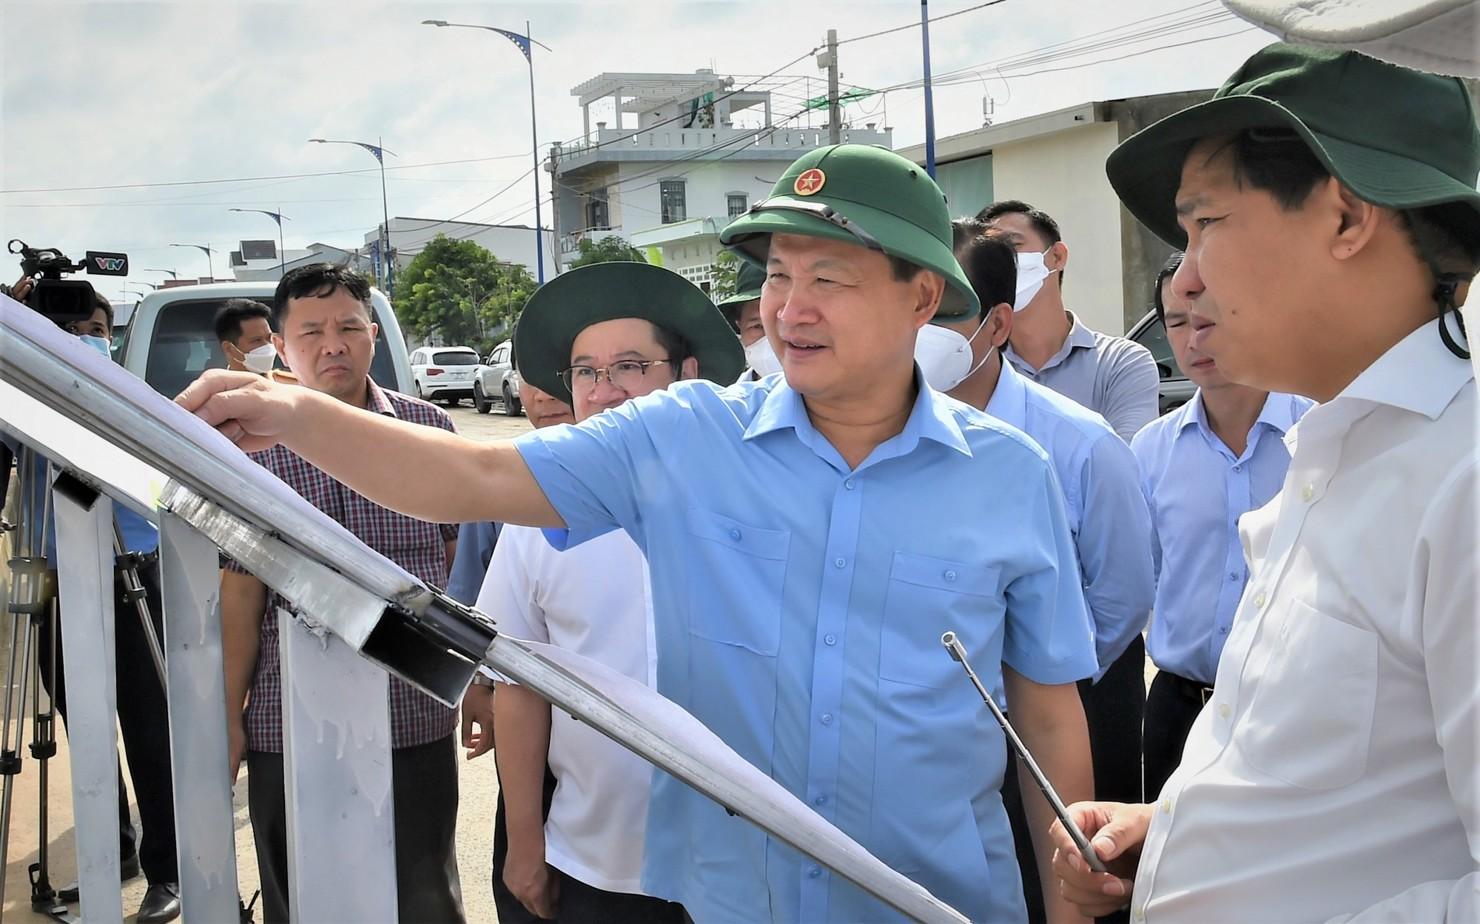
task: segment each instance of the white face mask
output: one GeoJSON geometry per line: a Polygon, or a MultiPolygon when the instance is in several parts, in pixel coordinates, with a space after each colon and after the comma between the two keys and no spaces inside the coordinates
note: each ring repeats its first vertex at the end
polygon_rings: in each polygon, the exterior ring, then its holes
{"type": "Polygon", "coordinates": [[[782,366],[771,345],[768,338],[764,336],[758,340],[744,348],[745,358],[750,368],[759,376],[764,377],[782,371],[782,366]]]}
{"type": "Polygon", "coordinates": [[[249,370],[260,375],[266,375],[273,369],[277,355],[274,347],[270,342],[243,354],[243,364],[249,370]]]}
{"type": "Polygon", "coordinates": [[[969,339],[954,330],[934,324],[928,324],[918,332],[915,349],[915,358],[929,387],[939,392],[948,392],[970,377],[986,361],[986,357],[974,365],[971,343],[985,326],[985,318],[969,339]]]}
{"type": "Polygon", "coordinates": [[[1026,308],[1041,289],[1048,276],[1052,273],[1059,271],[1047,268],[1044,261],[1045,253],[1018,253],[1016,257],[1017,271],[1016,292],[1013,308],[1014,312],[1019,312],[1026,308]]]}

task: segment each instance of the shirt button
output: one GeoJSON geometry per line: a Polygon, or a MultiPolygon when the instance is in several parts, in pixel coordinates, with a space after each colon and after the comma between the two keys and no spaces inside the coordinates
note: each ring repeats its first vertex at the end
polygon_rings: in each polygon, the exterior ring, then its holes
{"type": "Polygon", "coordinates": [[[828,801],[828,797],[824,794],[817,796],[814,800],[815,805],[820,807],[826,805],[828,801]]]}
{"type": "Polygon", "coordinates": [[[1228,575],[1228,580],[1231,582],[1236,582],[1241,576],[1239,572],[1230,572],[1228,575]]]}
{"type": "Polygon", "coordinates": [[[1242,464],[1236,464],[1231,468],[1235,472],[1242,472],[1242,464]]]}
{"type": "Polygon", "coordinates": [[[739,541],[743,535],[739,529],[731,529],[729,533],[730,538],[735,541],[739,541]]]}
{"type": "Polygon", "coordinates": [[[1231,708],[1225,703],[1223,704],[1219,704],[1218,711],[1220,718],[1227,719],[1231,716],[1231,708]]]}
{"type": "Polygon", "coordinates": [[[836,568],[841,569],[846,566],[846,561],[843,557],[838,557],[834,563],[836,568]]]}
{"type": "Polygon", "coordinates": [[[825,713],[821,715],[820,720],[823,725],[830,725],[833,720],[833,715],[830,713],[825,713]]]}
{"type": "Polygon", "coordinates": [[[845,480],[844,484],[845,490],[854,490],[855,486],[855,482],[852,478],[845,480]]]}
{"type": "Polygon", "coordinates": [[[1161,802],[1160,807],[1162,814],[1170,814],[1172,809],[1172,803],[1170,799],[1166,799],[1161,802]]]}
{"type": "Polygon", "coordinates": [[[831,646],[836,645],[836,635],[829,633],[824,636],[824,641],[826,645],[831,646]]]}
{"type": "Polygon", "coordinates": [[[944,579],[948,582],[954,582],[957,578],[957,573],[953,570],[946,570],[943,575],[944,579]]]}
{"type": "Polygon", "coordinates": [[[815,879],[819,878],[822,874],[821,868],[817,866],[814,866],[809,869],[807,874],[809,878],[815,879]]]}
{"type": "Polygon", "coordinates": [[[1314,486],[1311,484],[1306,484],[1301,491],[1301,496],[1303,500],[1309,502],[1312,498],[1314,494],[1314,486]]]}
{"type": "Polygon", "coordinates": [[[1260,591],[1255,597],[1253,602],[1256,608],[1262,609],[1265,605],[1267,601],[1266,593],[1260,591]]]}

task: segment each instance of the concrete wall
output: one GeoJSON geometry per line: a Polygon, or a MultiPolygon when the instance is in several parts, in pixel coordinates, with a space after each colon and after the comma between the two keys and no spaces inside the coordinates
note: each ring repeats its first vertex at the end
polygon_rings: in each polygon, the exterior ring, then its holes
{"type": "Polygon", "coordinates": [[[1059,224],[1070,253],[1064,285],[1065,304],[1090,328],[1119,335],[1127,329],[1127,307],[1123,301],[1122,274],[1121,208],[1104,172],[1103,162],[1119,141],[1116,125],[1103,122],[1088,122],[1067,130],[997,146],[992,149],[992,189],[995,199],[1021,199],[1049,213],[1059,224]]]}
{"type": "MultiPolygon", "coordinates": [[[[1130,325],[1152,308],[1152,286],[1158,272],[1174,248],[1159,239],[1122,207],[1119,207],[1119,234],[1123,258],[1121,282],[1125,309],[1125,324],[1130,325]]],[[[1208,89],[1113,101],[1107,104],[1107,112],[1121,141],[1161,119],[1210,98],[1214,90],[1208,89]]]]}
{"type": "MultiPolygon", "coordinates": [[[[720,161],[676,163],[666,166],[647,164],[622,164],[620,170],[620,182],[614,198],[620,200],[620,225],[630,235],[662,225],[659,181],[670,178],[685,182],[687,219],[712,217],[721,228],[727,220],[727,194],[744,193],[749,204],[766,197],[774,180],[785,170],[787,163],[743,160],[737,157],[720,161]]],[[[614,209],[613,224],[617,223],[614,209]]]]}

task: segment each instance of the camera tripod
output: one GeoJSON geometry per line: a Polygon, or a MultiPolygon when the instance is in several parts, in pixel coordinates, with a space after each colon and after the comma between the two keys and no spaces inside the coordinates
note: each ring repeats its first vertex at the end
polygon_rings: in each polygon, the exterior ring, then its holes
{"type": "MultiPolygon", "coordinates": [[[[28,867],[33,910],[64,921],[75,920],[50,883],[48,813],[49,782],[48,761],[56,755],[55,702],[41,682],[43,664],[47,676],[58,682],[56,665],[59,640],[55,574],[44,554],[44,527],[51,519],[50,464],[24,446],[17,455],[19,523],[5,527],[15,534],[10,569],[9,613],[13,620],[5,677],[4,710],[0,718],[0,870],[7,866],[14,781],[21,769],[28,699],[31,705],[31,755],[38,763],[39,812],[37,861],[28,867]]],[[[114,526],[115,568],[128,599],[142,623],[145,638],[162,687],[166,681],[164,658],[138,571],[140,557],[126,552],[116,522],[114,526]]],[[[0,907],[4,903],[5,883],[0,878],[0,907]]]]}

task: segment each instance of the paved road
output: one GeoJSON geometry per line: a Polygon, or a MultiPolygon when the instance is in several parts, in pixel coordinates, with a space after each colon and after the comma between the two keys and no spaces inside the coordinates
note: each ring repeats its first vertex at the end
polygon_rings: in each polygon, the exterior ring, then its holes
{"type": "MultiPolygon", "coordinates": [[[[461,762],[459,785],[458,854],[465,906],[470,923],[496,921],[489,883],[493,814],[498,790],[491,753],[472,763],[461,762]]],[[[21,775],[15,779],[4,906],[0,910],[0,919],[7,924],[39,924],[53,919],[31,912],[27,868],[38,859],[38,764],[25,752],[21,775]]],[[[56,889],[74,882],[76,868],[74,831],[71,810],[69,755],[64,732],[59,736],[57,756],[49,762],[50,794],[48,801],[50,879],[56,889]]],[[[505,417],[497,404],[492,414],[478,415],[468,401],[449,410],[460,433],[481,441],[507,440],[530,430],[529,421],[522,416],[505,417]]],[[[234,791],[235,827],[239,885],[244,896],[251,896],[257,886],[256,862],[246,804],[246,777],[244,772],[234,791]]],[[[123,887],[123,910],[131,921],[146,888],[141,877],[123,887]]],[[[0,654],[8,653],[11,619],[0,620],[0,654]]],[[[0,539],[0,593],[8,583],[5,565],[10,553],[0,539]]],[[[25,742],[28,747],[31,740],[28,721],[25,742]]],[[[0,673],[6,661],[0,657],[0,673]]]]}

